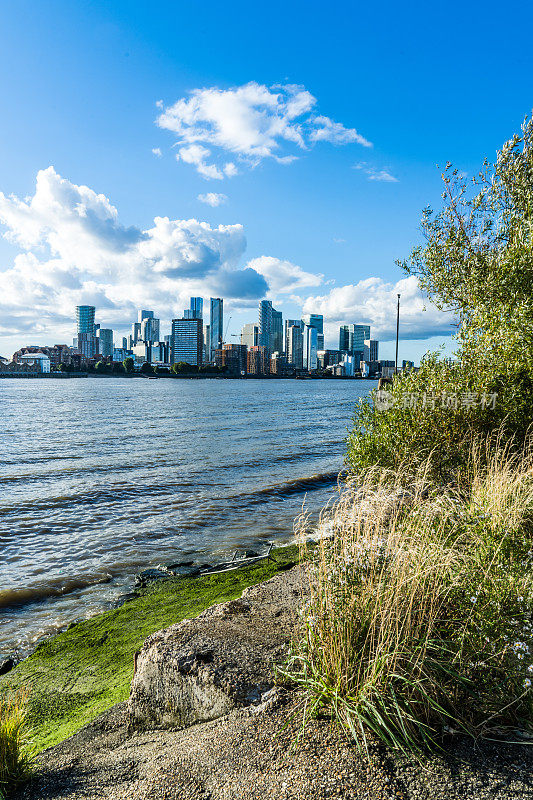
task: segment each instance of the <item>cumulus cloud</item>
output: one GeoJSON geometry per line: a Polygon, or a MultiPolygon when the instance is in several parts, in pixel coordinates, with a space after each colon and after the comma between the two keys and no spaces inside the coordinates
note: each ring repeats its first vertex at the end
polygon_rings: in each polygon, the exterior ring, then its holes
{"type": "MultiPolygon", "coordinates": [[[[2,292],[0,296],[0,335],[12,335],[18,333],[56,335],[65,342],[72,334],[75,305],[88,303],[96,305],[102,324],[120,328],[132,321],[137,307],[155,308],[165,319],[181,314],[191,295],[223,294],[229,305],[256,302],[270,290],[268,279],[251,265],[239,269],[247,245],[241,224],[213,226],[195,219],[173,220],[160,215],[147,230],[121,225],[117,210],[106,197],[85,186],[76,185],[58,175],[53,167],[38,172],[34,196],[23,200],[0,193],[0,221],[6,228],[4,235],[22,249],[11,266],[1,273],[2,292]]],[[[271,281],[276,282],[275,269],[270,270],[271,281]]]]}
{"type": "Polygon", "coordinates": [[[308,297],[303,303],[303,313],[323,313],[326,321],[326,334],[329,341],[334,342],[338,339],[338,325],[353,323],[371,325],[371,337],[383,340],[394,339],[396,331],[396,311],[397,293],[401,294],[400,322],[402,339],[420,339],[435,335],[451,335],[452,331],[453,316],[449,313],[442,312],[427,300],[421,291],[415,276],[410,276],[395,283],[386,282],[379,278],[373,277],[351,284],[333,288],[327,294],[308,297]]]}
{"type": "Polygon", "coordinates": [[[273,295],[293,293],[303,288],[318,287],[323,281],[323,275],[304,271],[300,266],[294,264],[289,261],[267,256],[260,256],[249,261],[247,266],[264,277],[273,295]]]}
{"type": "Polygon", "coordinates": [[[366,175],[368,180],[372,181],[393,183],[399,181],[388,169],[382,168],[377,168],[369,165],[365,162],[357,164],[352,167],[357,170],[361,170],[366,175]]]}
{"type": "Polygon", "coordinates": [[[177,159],[193,165],[203,178],[220,180],[235,175],[238,170],[234,161],[220,163],[229,153],[248,166],[255,166],[266,158],[273,158],[282,163],[290,163],[298,157],[293,153],[283,153],[282,148],[290,146],[305,150],[313,143],[324,142],[340,145],[355,143],[367,147],[372,145],[354,128],[348,128],[326,116],[313,114],[317,99],[302,86],[290,84],[270,87],[253,82],[226,90],[216,88],[194,89],[189,96],[163,108],[156,121],[158,126],[175,134],[178,148],[177,159]]]}
{"type": "Polygon", "coordinates": [[[197,198],[199,201],[212,207],[217,207],[226,202],[228,198],[225,194],[219,193],[210,192],[198,195],[197,198]]]}
{"type": "Polygon", "coordinates": [[[152,153],[159,158],[162,157],[162,152],[160,148],[158,147],[154,147],[156,148],[152,148],[152,153]]]}

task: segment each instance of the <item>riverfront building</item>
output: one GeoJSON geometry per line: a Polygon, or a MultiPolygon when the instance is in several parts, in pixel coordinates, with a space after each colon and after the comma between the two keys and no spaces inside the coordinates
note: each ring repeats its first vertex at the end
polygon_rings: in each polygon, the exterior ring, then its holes
{"type": "Polygon", "coordinates": [[[271,353],[272,319],[272,302],[268,300],[264,300],[259,303],[259,346],[264,347],[271,353]]]}
{"type": "Polygon", "coordinates": [[[184,362],[197,367],[202,366],[203,346],[203,328],[201,319],[187,319],[183,318],[172,320],[171,357],[171,363],[177,363],[184,362]]]}
{"type": "Polygon", "coordinates": [[[348,354],[356,356],[357,362],[364,359],[364,341],[370,339],[370,325],[349,324],[341,326],[339,332],[339,350],[348,354]]]}
{"type": "Polygon", "coordinates": [[[315,371],[317,368],[317,353],[318,349],[317,345],[318,337],[318,331],[314,326],[308,325],[304,325],[303,338],[303,368],[309,371],[315,371]]]}
{"type": "Polygon", "coordinates": [[[306,325],[316,328],[317,332],[317,349],[323,351],[324,347],[323,315],[317,314],[306,314],[302,316],[302,322],[306,325]]]}
{"type": "Polygon", "coordinates": [[[215,350],[222,348],[223,340],[223,298],[210,298],[210,360],[211,362],[215,350]]]}
{"type": "Polygon", "coordinates": [[[299,370],[303,369],[303,336],[301,324],[296,324],[288,327],[286,335],[286,354],[287,362],[296,369],[299,370]]]}
{"type": "Polygon", "coordinates": [[[241,335],[240,337],[241,345],[245,345],[249,348],[259,345],[259,328],[258,324],[254,323],[248,323],[243,326],[241,330],[241,335]]]}

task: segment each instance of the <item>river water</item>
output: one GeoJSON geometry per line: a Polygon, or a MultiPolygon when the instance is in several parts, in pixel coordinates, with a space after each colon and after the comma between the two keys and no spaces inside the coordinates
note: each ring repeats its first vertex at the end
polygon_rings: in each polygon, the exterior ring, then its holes
{"type": "Polygon", "coordinates": [[[92,378],[61,380],[1,380],[0,399],[2,412],[0,492],[0,657],[16,651],[25,654],[40,639],[65,627],[68,623],[112,607],[119,596],[132,588],[135,574],[144,569],[185,560],[214,563],[231,556],[238,547],[264,552],[270,541],[287,542],[292,537],[294,519],[305,505],[313,515],[335,494],[345,451],[345,439],[356,401],[374,388],[374,382],[353,380],[150,380],[118,378],[92,378]]]}

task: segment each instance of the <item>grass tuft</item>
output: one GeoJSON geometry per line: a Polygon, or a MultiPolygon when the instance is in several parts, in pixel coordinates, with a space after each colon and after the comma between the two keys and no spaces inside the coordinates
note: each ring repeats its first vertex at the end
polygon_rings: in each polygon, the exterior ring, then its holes
{"type": "Polygon", "coordinates": [[[404,489],[404,474],[374,468],[368,471],[364,485],[347,489],[335,507],[328,510],[321,529],[328,533],[311,556],[310,599],[302,614],[302,624],[282,673],[303,688],[308,714],[328,709],[351,733],[360,747],[365,748],[370,731],[393,749],[417,753],[440,746],[444,735],[459,731],[475,736],[500,734],[515,728],[532,729],[533,617],[531,514],[533,507],[533,458],[530,450],[517,455],[502,449],[487,462],[474,447],[471,454],[472,482],[468,489],[436,488],[426,479],[431,470],[423,463],[409,489],[404,489]]]}
{"type": "Polygon", "coordinates": [[[19,691],[0,699],[0,799],[4,799],[9,791],[24,782],[30,777],[33,757],[33,750],[31,746],[29,730],[26,717],[28,696],[26,691],[19,691]]]}

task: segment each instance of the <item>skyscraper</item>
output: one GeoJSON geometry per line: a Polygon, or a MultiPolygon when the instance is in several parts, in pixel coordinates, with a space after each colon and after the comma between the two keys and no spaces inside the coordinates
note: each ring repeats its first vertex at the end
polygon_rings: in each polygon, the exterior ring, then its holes
{"type": "Polygon", "coordinates": [[[310,326],[315,327],[317,331],[317,349],[323,351],[324,347],[323,315],[317,314],[304,314],[302,318],[303,323],[310,326]]]}
{"type": "Polygon", "coordinates": [[[272,331],[272,301],[264,300],[259,303],[259,346],[265,347],[269,353],[272,351],[271,343],[272,331]]]}
{"type": "Polygon", "coordinates": [[[242,326],[240,338],[241,344],[246,346],[250,348],[258,345],[259,337],[259,328],[258,324],[254,323],[248,323],[242,326]]]}
{"type": "Polygon", "coordinates": [[[153,311],[145,310],[139,310],[138,313],[138,323],[140,324],[145,319],[152,318],[154,317],[154,313],[153,311]]]}
{"type": "Polygon", "coordinates": [[[272,308],[272,319],[271,342],[272,352],[284,353],[284,346],[283,325],[282,312],[272,308]]]}
{"type": "Polygon", "coordinates": [[[183,362],[195,366],[201,366],[203,353],[203,332],[201,319],[182,319],[172,319],[171,359],[171,363],[176,363],[183,362]]]}
{"type": "Polygon", "coordinates": [[[160,320],[152,316],[150,317],[145,317],[141,323],[140,328],[140,340],[151,343],[159,341],[160,335],[160,320]]]}
{"type": "Polygon", "coordinates": [[[74,341],[74,345],[79,353],[88,358],[92,358],[98,353],[98,342],[96,337],[95,320],[95,306],[76,306],[76,313],[77,334],[74,341]]]}
{"type": "Polygon", "coordinates": [[[303,336],[300,321],[297,321],[298,324],[292,325],[287,329],[286,342],[286,353],[288,363],[297,369],[303,369],[303,336]]]}
{"type": "Polygon", "coordinates": [[[370,325],[363,325],[351,324],[341,326],[339,333],[339,350],[352,355],[357,355],[361,361],[364,355],[364,339],[370,339],[370,325]]]}
{"type": "Polygon", "coordinates": [[[318,331],[314,326],[308,325],[304,325],[303,338],[303,367],[309,371],[313,371],[317,369],[317,347],[318,331]]]}
{"type": "Polygon", "coordinates": [[[370,339],[364,339],[364,360],[366,361],[373,362],[378,361],[379,357],[378,353],[379,349],[379,341],[370,339]]]}
{"type": "Polygon", "coordinates": [[[113,341],[113,330],[111,329],[99,328],[98,332],[99,354],[105,357],[113,357],[114,344],[113,341]]]}
{"type": "Polygon", "coordinates": [[[285,319],[284,333],[285,341],[284,345],[285,349],[285,353],[286,353],[288,357],[289,350],[288,337],[290,327],[295,326],[299,327],[303,333],[303,323],[301,319],[296,320],[290,319],[285,319]]]}
{"type": "Polygon", "coordinates": [[[223,298],[210,298],[210,341],[211,359],[212,361],[214,350],[222,348],[223,340],[223,298]]]}
{"type": "Polygon", "coordinates": [[[203,297],[190,297],[190,310],[193,314],[193,318],[198,319],[203,319],[203,297]]]}

